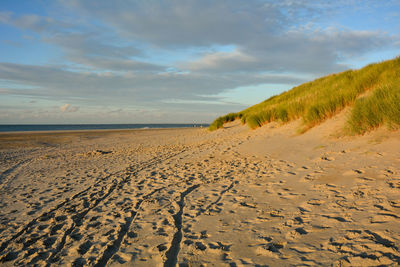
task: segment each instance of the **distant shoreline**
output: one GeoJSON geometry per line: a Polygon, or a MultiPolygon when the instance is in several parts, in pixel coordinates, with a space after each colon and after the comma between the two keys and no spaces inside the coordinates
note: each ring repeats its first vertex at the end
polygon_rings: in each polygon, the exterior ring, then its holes
{"type": "Polygon", "coordinates": [[[52,135],[75,134],[83,134],[88,133],[86,134],[94,133],[92,134],[99,133],[108,133],[127,132],[131,131],[135,132],[140,131],[160,131],[177,130],[200,129],[201,127],[181,127],[179,128],[143,128],[121,129],[93,129],[71,130],[61,130],[39,131],[6,131],[0,132],[0,137],[8,136],[21,135],[52,135]]]}
{"type": "Polygon", "coordinates": [[[210,124],[25,124],[17,125],[5,124],[0,126],[0,133],[19,133],[48,132],[62,132],[85,131],[98,131],[103,130],[107,131],[111,130],[135,130],[158,129],[169,129],[192,128],[199,128],[208,127],[210,124]]]}
{"type": "Polygon", "coordinates": [[[76,142],[84,140],[113,137],[118,136],[141,136],[143,135],[148,136],[155,135],[159,136],[169,135],[167,136],[185,134],[198,131],[201,132],[205,132],[207,128],[193,127],[186,127],[184,128],[152,128],[144,129],[140,128],[134,129],[103,129],[81,130],[71,130],[49,131],[30,131],[8,132],[0,132],[0,151],[6,149],[22,147],[29,148],[27,147],[58,146],[64,143],[68,140],[76,142]]]}

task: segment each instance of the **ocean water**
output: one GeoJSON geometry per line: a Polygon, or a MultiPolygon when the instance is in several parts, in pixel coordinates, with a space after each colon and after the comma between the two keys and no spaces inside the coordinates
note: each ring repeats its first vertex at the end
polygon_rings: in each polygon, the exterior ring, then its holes
{"type": "Polygon", "coordinates": [[[23,125],[0,125],[0,132],[10,132],[33,131],[55,131],[78,130],[92,130],[115,129],[145,129],[168,128],[176,128],[199,127],[208,127],[208,124],[35,124],[29,125],[25,124],[23,125]]]}

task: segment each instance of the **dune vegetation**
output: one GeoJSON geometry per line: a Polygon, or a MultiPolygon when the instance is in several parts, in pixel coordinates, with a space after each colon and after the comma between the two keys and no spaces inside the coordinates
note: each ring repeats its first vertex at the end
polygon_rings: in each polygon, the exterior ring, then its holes
{"type": "Polygon", "coordinates": [[[386,124],[391,129],[400,129],[400,56],[395,59],[369,65],[359,70],[351,70],[326,76],[297,86],[288,91],[272,97],[262,102],[237,113],[232,113],[219,117],[210,125],[209,130],[215,130],[222,127],[224,123],[239,119],[253,129],[274,121],[285,123],[297,119],[302,119],[303,123],[302,132],[307,130],[337,114],[347,107],[352,108],[345,127],[349,134],[362,134],[386,124]]]}

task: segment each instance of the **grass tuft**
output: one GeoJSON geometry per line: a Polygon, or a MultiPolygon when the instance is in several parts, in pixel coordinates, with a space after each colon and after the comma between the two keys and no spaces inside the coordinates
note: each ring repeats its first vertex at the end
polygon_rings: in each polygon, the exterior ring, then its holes
{"type": "Polygon", "coordinates": [[[352,134],[362,134],[375,129],[385,124],[387,125],[389,129],[400,129],[400,83],[395,83],[397,84],[383,85],[378,88],[368,97],[364,97],[360,98],[356,101],[353,109],[348,121],[348,128],[352,134]]]}
{"type": "Polygon", "coordinates": [[[233,121],[241,117],[241,114],[239,113],[229,113],[228,115],[222,116],[218,118],[209,126],[209,130],[212,131],[220,128],[223,127],[223,124],[229,122],[233,121]]]}

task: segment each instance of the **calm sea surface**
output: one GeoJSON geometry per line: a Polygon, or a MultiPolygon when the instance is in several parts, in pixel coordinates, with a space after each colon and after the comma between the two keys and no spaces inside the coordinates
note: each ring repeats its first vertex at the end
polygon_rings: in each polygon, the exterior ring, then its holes
{"type": "Polygon", "coordinates": [[[199,127],[208,127],[208,124],[58,124],[60,125],[52,124],[44,125],[0,125],[0,132],[33,131],[54,131],[77,130],[89,130],[112,129],[143,129],[166,128],[176,128],[199,127]]]}

